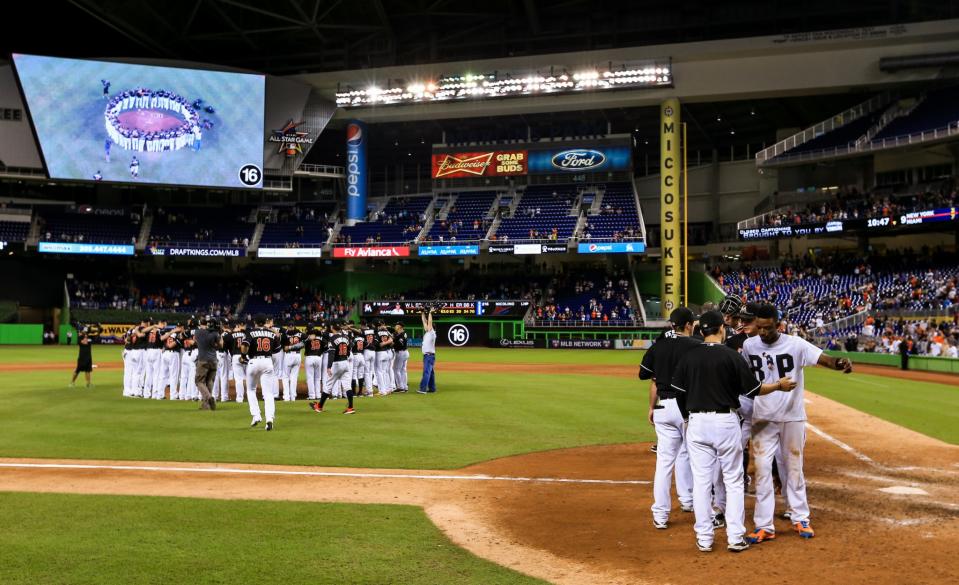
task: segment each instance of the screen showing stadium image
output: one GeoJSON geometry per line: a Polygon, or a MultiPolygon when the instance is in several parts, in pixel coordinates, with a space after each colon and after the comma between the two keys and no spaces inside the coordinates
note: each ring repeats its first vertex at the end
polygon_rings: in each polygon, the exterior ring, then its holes
{"type": "Polygon", "coordinates": [[[265,77],[261,75],[187,69],[14,54],[14,64],[50,178],[54,179],[183,185],[231,188],[262,188],[265,77]]]}

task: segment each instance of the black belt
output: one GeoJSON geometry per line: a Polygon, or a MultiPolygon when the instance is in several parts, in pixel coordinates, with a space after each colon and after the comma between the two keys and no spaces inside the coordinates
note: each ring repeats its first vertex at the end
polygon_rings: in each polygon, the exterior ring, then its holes
{"type": "Polygon", "coordinates": [[[691,414],[695,413],[696,414],[735,414],[735,410],[731,408],[726,410],[688,410],[691,414]]]}

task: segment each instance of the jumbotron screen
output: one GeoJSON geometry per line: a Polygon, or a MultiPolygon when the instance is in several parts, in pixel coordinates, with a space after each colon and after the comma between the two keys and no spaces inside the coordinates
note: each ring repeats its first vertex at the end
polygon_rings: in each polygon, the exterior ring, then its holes
{"type": "Polygon", "coordinates": [[[183,185],[231,188],[262,188],[265,82],[263,75],[210,71],[14,54],[14,65],[51,179],[183,185]]]}

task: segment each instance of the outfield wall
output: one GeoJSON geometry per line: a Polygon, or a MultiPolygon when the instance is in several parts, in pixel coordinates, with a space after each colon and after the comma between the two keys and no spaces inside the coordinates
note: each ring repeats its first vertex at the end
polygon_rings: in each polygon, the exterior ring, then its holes
{"type": "MultiPolygon", "coordinates": [[[[909,368],[913,370],[959,374],[959,359],[912,355],[909,359],[909,368]]],[[[899,368],[901,357],[897,354],[885,354],[877,353],[830,351],[826,354],[835,357],[845,357],[852,360],[853,364],[859,363],[864,364],[885,366],[899,368]]]]}
{"type": "Polygon", "coordinates": [[[0,345],[40,345],[43,341],[43,324],[0,324],[0,345]]]}

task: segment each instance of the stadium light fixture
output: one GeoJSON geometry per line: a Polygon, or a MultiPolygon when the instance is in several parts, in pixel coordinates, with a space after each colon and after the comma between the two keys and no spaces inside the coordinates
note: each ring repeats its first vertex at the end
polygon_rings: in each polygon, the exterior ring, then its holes
{"type": "Polygon", "coordinates": [[[337,105],[346,108],[374,105],[396,105],[437,102],[467,99],[471,100],[529,96],[543,94],[559,94],[586,91],[671,87],[673,83],[670,58],[663,58],[640,62],[617,64],[602,68],[576,70],[571,75],[565,67],[562,74],[555,75],[552,68],[546,71],[475,73],[470,72],[460,75],[444,75],[433,81],[387,80],[385,89],[381,85],[370,85],[363,89],[347,86],[346,91],[337,91],[336,96],[337,105]]]}

